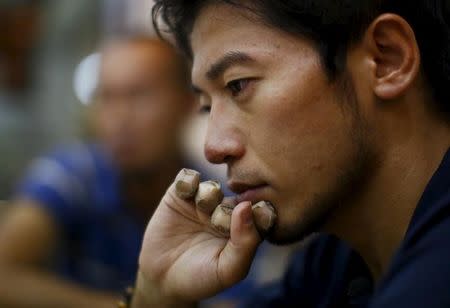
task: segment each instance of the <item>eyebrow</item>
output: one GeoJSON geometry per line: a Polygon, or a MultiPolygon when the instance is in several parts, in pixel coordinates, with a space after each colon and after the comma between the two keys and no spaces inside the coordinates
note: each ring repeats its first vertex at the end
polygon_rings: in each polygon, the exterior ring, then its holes
{"type": "Polygon", "coordinates": [[[212,64],[206,74],[207,78],[211,80],[215,80],[226,71],[226,70],[235,65],[242,64],[250,62],[254,62],[255,60],[247,54],[243,52],[234,51],[227,53],[221,58],[213,64],[212,64]]]}
{"type": "MultiPolygon", "coordinates": [[[[213,64],[211,65],[209,69],[206,73],[206,77],[210,80],[216,80],[227,70],[231,67],[239,64],[243,64],[251,62],[256,62],[251,56],[246,53],[237,51],[232,51],[227,53],[213,64]]],[[[191,85],[192,89],[195,93],[200,94],[203,92],[201,89],[194,85],[191,85]]]]}

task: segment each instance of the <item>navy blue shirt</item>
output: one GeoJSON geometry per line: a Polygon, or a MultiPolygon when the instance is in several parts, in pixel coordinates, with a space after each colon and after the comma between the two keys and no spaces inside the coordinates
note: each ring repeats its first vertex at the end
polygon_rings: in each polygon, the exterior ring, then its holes
{"type": "Polygon", "coordinates": [[[405,308],[450,308],[450,152],[449,150],[427,186],[416,208],[403,241],[395,254],[387,271],[374,289],[371,276],[363,260],[347,246],[336,238],[325,235],[319,235],[312,239],[307,246],[296,254],[284,278],[281,282],[270,285],[251,295],[244,306],[253,307],[334,307],[405,308]]]}

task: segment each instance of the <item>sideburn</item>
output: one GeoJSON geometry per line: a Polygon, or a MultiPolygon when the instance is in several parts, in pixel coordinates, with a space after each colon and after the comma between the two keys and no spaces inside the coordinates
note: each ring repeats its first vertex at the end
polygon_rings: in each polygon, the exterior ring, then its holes
{"type": "Polygon", "coordinates": [[[361,193],[379,164],[379,156],[373,146],[371,129],[367,121],[360,111],[358,99],[354,86],[353,80],[350,74],[345,71],[340,76],[336,82],[337,91],[339,94],[339,104],[342,104],[342,112],[350,112],[352,121],[349,132],[352,142],[354,151],[349,159],[346,167],[337,179],[336,188],[335,192],[329,194],[327,202],[334,203],[329,205],[330,211],[323,223],[321,227],[327,229],[328,222],[335,220],[335,217],[339,215],[341,209],[351,202],[351,200],[356,198],[361,193]]]}

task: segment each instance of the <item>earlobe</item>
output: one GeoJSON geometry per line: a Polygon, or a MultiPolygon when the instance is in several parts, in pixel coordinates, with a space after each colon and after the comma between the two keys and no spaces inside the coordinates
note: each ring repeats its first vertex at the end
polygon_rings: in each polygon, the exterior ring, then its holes
{"type": "Polygon", "coordinates": [[[412,85],[418,74],[420,65],[420,55],[418,45],[413,31],[410,25],[400,16],[393,14],[383,14],[378,17],[370,26],[366,33],[366,39],[370,42],[373,59],[375,64],[374,77],[374,92],[380,99],[387,100],[395,99],[403,94],[412,85]]]}

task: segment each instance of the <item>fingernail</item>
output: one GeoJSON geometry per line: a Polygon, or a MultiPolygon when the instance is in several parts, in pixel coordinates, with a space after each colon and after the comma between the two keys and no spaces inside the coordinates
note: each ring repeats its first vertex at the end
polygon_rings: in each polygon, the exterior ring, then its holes
{"type": "Polygon", "coordinates": [[[215,181],[206,181],[199,184],[195,199],[196,206],[204,212],[208,214],[211,214],[222,200],[224,196],[223,192],[221,190],[221,186],[219,182],[215,181]]]}
{"type": "Polygon", "coordinates": [[[182,169],[177,176],[175,182],[177,195],[181,198],[185,199],[190,198],[194,196],[198,187],[200,180],[200,175],[197,171],[190,169],[182,169]]]}

